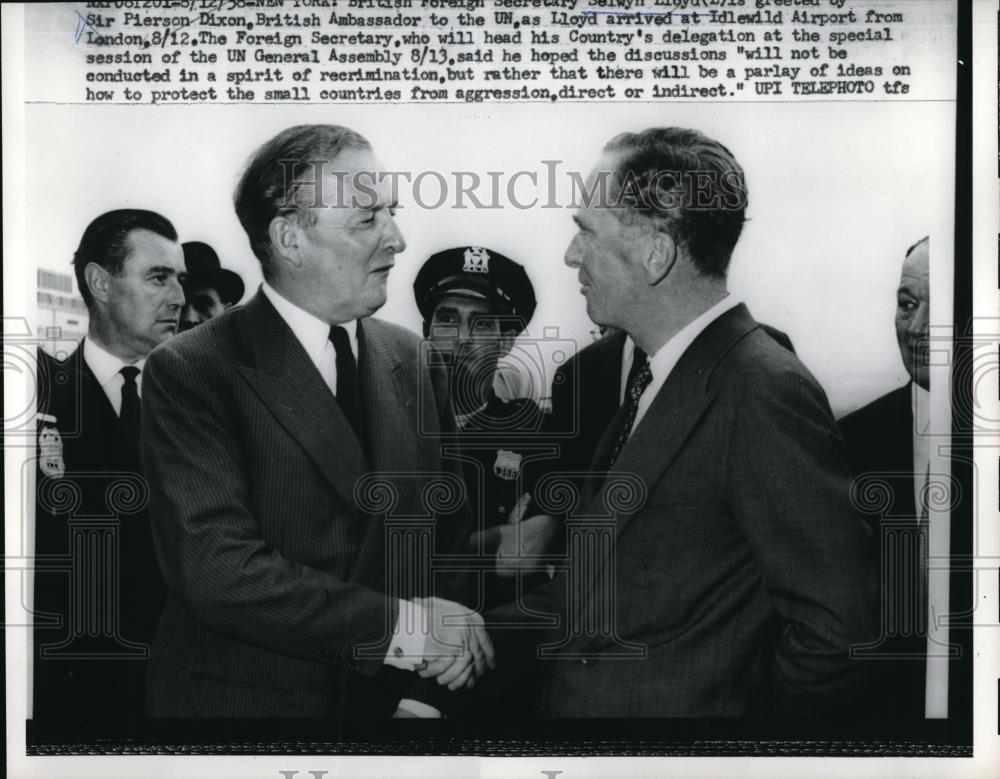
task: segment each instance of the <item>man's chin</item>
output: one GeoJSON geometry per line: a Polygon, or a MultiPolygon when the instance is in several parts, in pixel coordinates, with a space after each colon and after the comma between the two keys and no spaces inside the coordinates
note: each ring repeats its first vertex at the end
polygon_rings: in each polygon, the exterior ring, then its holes
{"type": "Polygon", "coordinates": [[[616,326],[611,323],[608,319],[601,311],[594,309],[588,304],[587,311],[588,318],[596,325],[603,328],[616,326]]]}
{"type": "Polygon", "coordinates": [[[358,317],[361,318],[373,315],[387,303],[387,296],[384,284],[380,291],[367,295],[362,302],[365,312],[358,317]]]}

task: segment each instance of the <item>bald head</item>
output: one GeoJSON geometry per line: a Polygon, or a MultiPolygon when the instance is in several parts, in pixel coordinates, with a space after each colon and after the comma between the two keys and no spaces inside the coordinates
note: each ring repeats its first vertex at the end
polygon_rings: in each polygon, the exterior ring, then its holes
{"type": "Polygon", "coordinates": [[[925,238],[910,248],[904,261],[897,293],[897,303],[895,323],[898,344],[905,367],[912,380],[921,387],[929,390],[929,353],[928,342],[929,304],[929,240],[925,238]]]}

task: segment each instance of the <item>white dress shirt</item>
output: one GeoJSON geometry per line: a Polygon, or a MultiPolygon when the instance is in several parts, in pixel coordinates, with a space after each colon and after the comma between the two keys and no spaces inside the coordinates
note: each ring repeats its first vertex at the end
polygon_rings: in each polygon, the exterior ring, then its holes
{"type": "MultiPolygon", "coordinates": [[[[335,396],[337,380],[335,348],[329,338],[331,326],[288,300],[264,281],[262,291],[291,330],[331,391],[335,396]]],[[[423,622],[423,610],[418,604],[399,598],[399,613],[393,636],[383,663],[406,670],[414,671],[423,659],[426,637],[423,622]]],[[[419,701],[404,699],[398,705],[419,716],[428,717],[440,716],[438,710],[419,701]]],[[[356,319],[339,324],[347,331],[351,348],[356,360],[358,356],[357,331],[356,319]]]]}
{"type": "Polygon", "coordinates": [[[634,358],[636,345],[630,336],[626,335],[622,356],[620,377],[619,394],[619,407],[625,402],[628,379],[634,358]]]}
{"type": "MultiPolygon", "coordinates": [[[[656,396],[683,355],[700,334],[713,322],[725,313],[739,305],[741,301],[737,296],[729,294],[689,323],[669,340],[654,354],[649,356],[649,365],[652,378],[639,399],[635,418],[632,428],[632,433],[636,430],[656,396]]],[[[628,360],[629,367],[632,361],[628,360]]],[[[634,343],[632,349],[634,356],[634,343]]]]}
{"type": "MultiPolygon", "coordinates": [[[[336,394],[336,351],[329,337],[331,325],[307,312],[285,298],[265,281],[262,286],[264,294],[291,329],[331,391],[336,394]]],[[[352,320],[340,324],[348,333],[350,346],[356,362],[358,358],[357,327],[357,320],[352,320]]]]}
{"type": "Polygon", "coordinates": [[[136,382],[138,394],[141,399],[142,373],[146,359],[144,358],[134,363],[127,363],[99,346],[90,338],[84,338],[83,343],[83,359],[94,375],[113,408],[116,415],[120,416],[122,400],[122,390],[125,380],[120,371],[124,367],[131,365],[137,368],[140,372],[136,378],[136,382]]]}

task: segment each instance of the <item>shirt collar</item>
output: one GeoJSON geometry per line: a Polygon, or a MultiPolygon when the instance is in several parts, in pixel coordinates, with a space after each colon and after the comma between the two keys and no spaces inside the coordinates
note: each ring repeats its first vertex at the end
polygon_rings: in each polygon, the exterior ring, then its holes
{"type": "Polygon", "coordinates": [[[127,365],[132,365],[142,371],[146,360],[145,357],[134,363],[128,363],[107,351],[90,338],[83,338],[83,359],[94,375],[100,386],[104,387],[119,376],[121,369],[127,365]]]}
{"type": "MultiPolygon", "coordinates": [[[[319,363],[328,343],[331,325],[316,317],[285,298],[265,281],[262,285],[263,293],[292,331],[314,363],[319,363]]],[[[338,324],[347,331],[352,350],[357,359],[357,319],[338,324]]]]}
{"type": "Polygon", "coordinates": [[[690,322],[669,340],[653,355],[649,356],[650,370],[655,384],[661,387],[683,355],[700,334],[715,320],[742,302],[737,295],[727,293],[727,296],[690,322]]]}

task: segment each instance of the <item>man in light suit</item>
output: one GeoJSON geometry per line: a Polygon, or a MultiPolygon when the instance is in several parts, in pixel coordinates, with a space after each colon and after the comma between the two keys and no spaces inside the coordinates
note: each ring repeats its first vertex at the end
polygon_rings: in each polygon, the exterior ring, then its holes
{"type": "Polygon", "coordinates": [[[465,541],[469,531],[459,478],[442,465],[437,431],[451,424],[446,385],[420,365],[416,335],[371,317],[386,301],[386,279],[405,243],[394,221],[395,202],[368,141],[347,127],[307,124],[282,131],[254,153],[235,192],[235,208],[266,279],[254,299],[184,334],[154,354],[148,365],[144,444],[157,549],[170,593],[147,676],[150,712],[157,717],[269,718],[328,718],[341,725],[398,716],[435,716],[442,706],[434,691],[468,686],[493,658],[480,617],[434,592],[456,595],[460,588],[432,577],[427,558],[398,556],[400,548],[446,553],[465,541]],[[385,539],[392,514],[405,515],[418,536],[385,539]]]}
{"type": "Polygon", "coordinates": [[[99,215],[85,230],[73,260],[77,283],[89,312],[88,334],[65,362],[51,361],[45,375],[40,374],[39,437],[36,515],[36,559],[33,716],[34,720],[127,726],[143,716],[143,677],[165,591],[156,561],[139,454],[140,408],[143,399],[146,355],[176,333],[183,297],[184,258],[174,226],[161,214],[139,209],[118,209],[99,215]]]}
{"type": "Polygon", "coordinates": [[[888,488],[889,502],[868,518],[880,542],[883,573],[883,598],[886,604],[884,634],[868,651],[878,676],[869,689],[867,711],[874,716],[889,717],[894,721],[919,720],[924,718],[928,668],[927,659],[928,640],[927,517],[919,497],[928,480],[931,438],[926,432],[930,414],[928,326],[929,320],[929,239],[924,237],[906,251],[896,296],[895,326],[900,355],[911,381],[840,420],[851,468],[858,480],[858,490],[865,484],[880,483],[888,488]]]}
{"type": "MultiPolygon", "coordinates": [[[[558,615],[557,630],[537,651],[549,668],[542,693],[541,715],[552,717],[696,717],[817,716],[850,703],[860,681],[849,648],[875,633],[877,602],[872,535],[850,505],[850,479],[839,435],[823,391],[794,354],[767,334],[726,287],[727,266],[743,225],[746,195],[743,171],[727,148],[695,131],[667,127],[614,137],[588,181],[587,191],[606,190],[575,213],[578,229],[564,259],[576,270],[592,321],[624,330],[645,356],[632,364],[624,402],[600,440],[590,466],[597,478],[588,480],[567,518],[569,560],[550,585],[528,593],[521,605],[491,616],[491,625],[516,614],[558,615]]],[[[543,478],[534,496],[543,505],[552,501],[543,478]]]]}

